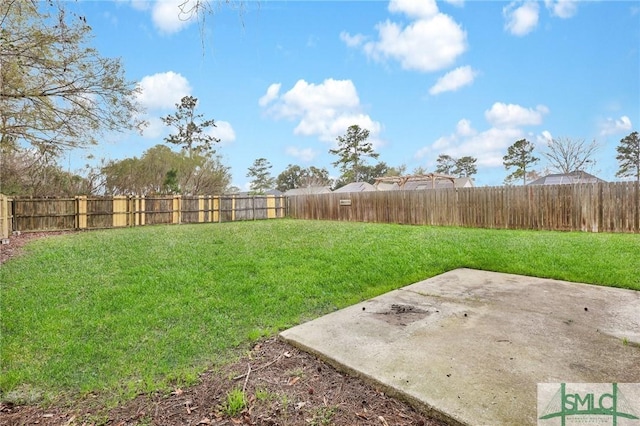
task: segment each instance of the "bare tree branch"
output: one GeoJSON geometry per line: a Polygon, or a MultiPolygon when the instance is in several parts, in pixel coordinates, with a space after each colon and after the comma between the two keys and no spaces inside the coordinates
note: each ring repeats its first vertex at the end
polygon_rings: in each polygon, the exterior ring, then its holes
{"type": "Polygon", "coordinates": [[[567,174],[576,171],[585,171],[594,167],[596,161],[594,157],[599,147],[595,140],[591,142],[587,142],[583,139],[579,139],[564,137],[551,139],[548,143],[547,151],[542,153],[547,159],[552,170],[560,173],[567,174]]]}

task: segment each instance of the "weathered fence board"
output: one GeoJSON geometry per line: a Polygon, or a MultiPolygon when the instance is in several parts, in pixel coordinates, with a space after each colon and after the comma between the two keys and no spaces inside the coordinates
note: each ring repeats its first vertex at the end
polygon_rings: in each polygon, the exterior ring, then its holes
{"type": "Polygon", "coordinates": [[[129,197],[124,196],[104,197],[46,198],[19,198],[11,199],[0,195],[0,226],[7,228],[7,236],[12,230],[24,232],[81,229],[92,229],[164,224],[195,223],[281,218],[285,216],[286,200],[284,196],[257,196],[253,197],[217,196],[175,196],[129,197]],[[5,199],[6,208],[2,208],[5,199]]]}
{"type": "Polygon", "coordinates": [[[8,238],[13,227],[13,219],[10,202],[9,198],[1,194],[0,195],[0,239],[4,241],[4,240],[8,238]]]}
{"type": "Polygon", "coordinates": [[[640,191],[638,182],[608,183],[543,186],[521,186],[445,189],[434,189],[419,191],[386,191],[351,193],[337,193],[293,196],[289,201],[289,214],[292,218],[430,225],[448,225],[469,227],[601,232],[616,232],[635,233],[640,232],[640,191]]]}

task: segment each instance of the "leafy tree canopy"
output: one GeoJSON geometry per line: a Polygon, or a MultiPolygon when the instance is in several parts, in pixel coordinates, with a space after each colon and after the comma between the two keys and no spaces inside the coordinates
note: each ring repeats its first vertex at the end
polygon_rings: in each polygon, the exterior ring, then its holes
{"type": "Polygon", "coordinates": [[[447,175],[461,177],[471,177],[477,173],[476,158],[469,156],[464,156],[458,159],[445,154],[441,154],[436,161],[437,164],[435,172],[447,175]]]}
{"type": "Polygon", "coordinates": [[[124,70],[119,58],[103,58],[95,48],[90,47],[91,29],[83,16],[67,15],[62,2],[41,2],[26,0],[4,0],[0,5],[0,144],[9,145],[16,143],[48,151],[57,156],[67,148],[84,147],[96,144],[100,135],[106,132],[128,130],[140,127],[143,123],[135,118],[140,116],[139,106],[135,102],[136,84],[126,80],[124,70]]]}
{"type": "Polygon", "coordinates": [[[214,119],[204,119],[202,114],[197,114],[196,110],[198,99],[192,96],[184,96],[181,100],[181,102],[176,104],[176,112],[165,117],[160,117],[164,124],[175,129],[177,133],[171,134],[165,138],[166,142],[180,147],[186,151],[191,158],[195,154],[205,154],[214,152],[213,144],[221,141],[210,134],[206,133],[206,130],[211,127],[216,127],[214,119]]]}
{"type": "Polygon", "coordinates": [[[435,172],[447,175],[453,175],[456,167],[456,160],[452,157],[448,155],[444,154],[440,154],[436,161],[437,164],[435,172]]]}
{"type": "Polygon", "coordinates": [[[346,183],[362,181],[365,177],[367,170],[363,167],[366,166],[365,159],[367,157],[376,159],[380,155],[374,151],[371,142],[367,141],[370,133],[369,130],[360,128],[358,125],[352,125],[347,129],[347,133],[343,136],[337,136],[338,145],[338,149],[330,149],[329,153],[338,156],[338,160],[332,163],[335,167],[339,167],[342,174],[340,180],[346,183]]]}
{"type": "Polygon", "coordinates": [[[222,164],[220,158],[212,155],[189,154],[184,150],[178,153],[163,145],[157,145],[144,152],[141,158],[134,157],[116,161],[110,161],[103,165],[101,171],[104,181],[105,193],[112,195],[136,195],[173,194],[196,195],[217,195],[226,192],[231,180],[230,169],[222,164]]]}
{"type": "Polygon", "coordinates": [[[515,168],[515,170],[505,178],[505,183],[512,182],[522,178],[523,185],[526,185],[528,174],[527,169],[532,165],[538,162],[540,160],[533,155],[534,145],[526,139],[520,139],[508,148],[507,153],[503,158],[503,163],[506,169],[515,168]]]}
{"type": "Polygon", "coordinates": [[[270,170],[272,166],[268,160],[264,158],[257,158],[248,170],[247,177],[252,178],[250,185],[250,193],[258,195],[263,195],[267,191],[274,188],[276,179],[271,176],[270,170]]]}
{"type": "Polygon", "coordinates": [[[619,164],[619,169],[616,174],[617,177],[635,177],[636,181],[640,181],[640,138],[637,131],[634,131],[622,139],[616,149],[618,154],[616,158],[619,164]]]}
{"type": "Polygon", "coordinates": [[[277,176],[276,181],[276,189],[283,192],[292,189],[308,187],[326,186],[330,186],[332,182],[329,176],[329,172],[324,168],[319,168],[312,166],[308,168],[301,168],[300,166],[289,164],[286,169],[277,176]]]}
{"type": "Polygon", "coordinates": [[[0,147],[0,192],[6,195],[39,197],[46,196],[71,196],[96,194],[99,189],[99,176],[90,168],[84,176],[65,170],[57,164],[55,155],[46,150],[40,150],[36,148],[0,147]]]}

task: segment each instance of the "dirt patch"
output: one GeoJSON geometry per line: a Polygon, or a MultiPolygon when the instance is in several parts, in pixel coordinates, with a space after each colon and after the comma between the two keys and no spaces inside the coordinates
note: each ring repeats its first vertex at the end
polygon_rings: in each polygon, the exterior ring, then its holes
{"type": "MultiPolygon", "coordinates": [[[[374,315],[392,325],[404,326],[424,318],[431,314],[431,312],[412,305],[400,304],[392,304],[389,309],[381,312],[368,312],[374,315]]],[[[434,310],[434,312],[440,312],[435,310],[434,310]]]]}
{"type": "Polygon", "coordinates": [[[46,238],[52,236],[69,233],[75,231],[55,231],[51,232],[33,232],[16,234],[10,236],[8,244],[0,244],[0,265],[1,265],[11,258],[20,255],[22,252],[22,248],[29,242],[36,239],[46,238]]]}
{"type": "Polygon", "coordinates": [[[95,400],[89,399],[75,403],[72,408],[0,405],[0,425],[116,425],[300,425],[386,425],[441,426],[446,424],[415,411],[412,407],[359,380],[339,372],[311,355],[301,351],[275,338],[258,343],[247,356],[219,371],[209,371],[201,375],[199,384],[185,389],[175,389],[169,394],[144,395],[108,411],[97,409],[95,400]],[[229,415],[228,395],[235,390],[243,395],[246,406],[234,415],[229,415]]]}

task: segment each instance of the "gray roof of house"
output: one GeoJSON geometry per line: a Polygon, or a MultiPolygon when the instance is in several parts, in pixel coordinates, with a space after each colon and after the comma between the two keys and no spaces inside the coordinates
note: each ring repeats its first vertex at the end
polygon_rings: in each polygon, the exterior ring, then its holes
{"type": "Polygon", "coordinates": [[[309,186],[311,187],[306,187],[291,189],[285,192],[284,195],[288,196],[303,195],[330,193],[331,191],[330,186],[309,186]]]}
{"type": "Polygon", "coordinates": [[[376,191],[376,188],[371,184],[367,182],[354,182],[346,185],[332,192],[338,193],[359,192],[372,191],[376,191]]]}
{"type": "Polygon", "coordinates": [[[455,178],[454,182],[445,179],[431,180],[424,180],[420,181],[416,180],[406,182],[404,186],[398,189],[403,190],[417,190],[436,189],[455,188],[470,187],[474,186],[472,179],[467,177],[461,178],[455,178]]]}
{"type": "Polygon", "coordinates": [[[377,184],[373,186],[379,191],[386,191],[399,190],[399,187],[397,183],[380,182],[377,184]]]}
{"type": "Polygon", "coordinates": [[[576,171],[566,174],[550,174],[530,182],[528,185],[557,185],[566,184],[589,183],[605,183],[607,182],[589,173],[581,171],[576,171]]]}

